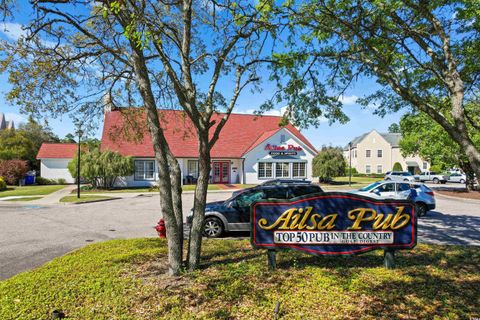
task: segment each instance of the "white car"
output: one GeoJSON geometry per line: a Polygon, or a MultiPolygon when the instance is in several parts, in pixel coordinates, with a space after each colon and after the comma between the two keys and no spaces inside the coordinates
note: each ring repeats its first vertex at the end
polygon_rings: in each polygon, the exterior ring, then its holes
{"type": "Polygon", "coordinates": [[[381,199],[405,199],[409,197],[411,185],[413,185],[417,193],[416,197],[414,198],[417,208],[417,215],[420,217],[425,215],[427,211],[434,210],[436,206],[436,202],[434,196],[434,192],[429,188],[423,184],[417,183],[404,182],[382,181],[378,181],[358,190],[350,191],[350,193],[358,194],[381,199]]]}
{"type": "Polygon", "coordinates": [[[448,182],[453,182],[458,183],[465,184],[466,180],[466,175],[462,173],[451,173],[449,176],[448,182]]]}
{"type": "Polygon", "coordinates": [[[414,176],[409,172],[399,171],[390,171],[392,172],[387,172],[385,175],[384,180],[402,181],[409,182],[414,182],[415,180],[414,176]]]}

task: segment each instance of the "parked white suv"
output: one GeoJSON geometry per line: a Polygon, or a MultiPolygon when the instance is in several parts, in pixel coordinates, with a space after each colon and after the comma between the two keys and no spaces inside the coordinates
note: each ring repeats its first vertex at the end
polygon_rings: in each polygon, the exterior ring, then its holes
{"type": "Polygon", "coordinates": [[[387,172],[385,175],[384,180],[403,181],[414,182],[415,180],[414,176],[409,172],[399,171],[390,171],[392,172],[387,172]]]}

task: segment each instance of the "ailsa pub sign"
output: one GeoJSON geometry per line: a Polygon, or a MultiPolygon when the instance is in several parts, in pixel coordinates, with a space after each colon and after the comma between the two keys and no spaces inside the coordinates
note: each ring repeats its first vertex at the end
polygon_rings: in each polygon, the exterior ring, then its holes
{"type": "Polygon", "coordinates": [[[312,254],[325,255],[342,255],[357,254],[376,249],[393,250],[413,248],[416,244],[416,233],[417,227],[414,204],[408,200],[383,200],[346,193],[328,192],[293,199],[289,201],[281,200],[261,200],[251,205],[251,242],[254,247],[267,249],[288,248],[304,251],[312,254]]]}

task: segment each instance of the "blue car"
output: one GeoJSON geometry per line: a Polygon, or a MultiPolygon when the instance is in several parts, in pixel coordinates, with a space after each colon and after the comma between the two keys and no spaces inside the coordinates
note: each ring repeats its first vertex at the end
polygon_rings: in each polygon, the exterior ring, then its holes
{"type": "MultiPolygon", "coordinates": [[[[262,199],[289,199],[310,194],[324,192],[318,185],[306,184],[295,184],[289,183],[284,185],[262,185],[246,189],[242,192],[234,195],[230,198],[224,201],[219,201],[207,203],[205,211],[204,232],[204,236],[212,238],[220,237],[224,232],[241,231],[250,231],[250,206],[254,201],[262,199]]],[[[191,211],[187,218],[187,223],[190,224],[193,218],[193,211],[191,211]]]]}

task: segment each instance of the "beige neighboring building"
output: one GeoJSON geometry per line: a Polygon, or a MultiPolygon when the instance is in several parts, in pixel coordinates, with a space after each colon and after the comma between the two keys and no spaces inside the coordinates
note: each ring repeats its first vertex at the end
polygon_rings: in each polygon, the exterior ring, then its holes
{"type": "Polygon", "coordinates": [[[422,159],[418,156],[408,157],[404,158],[401,154],[399,144],[401,137],[401,133],[380,133],[375,130],[371,131],[353,139],[344,149],[344,155],[348,163],[351,154],[351,160],[352,168],[356,168],[359,173],[384,173],[393,169],[393,165],[397,162],[401,163],[403,171],[410,171],[413,175],[416,170],[426,171],[430,168],[430,164],[422,159]]]}

